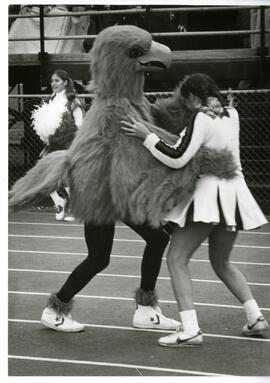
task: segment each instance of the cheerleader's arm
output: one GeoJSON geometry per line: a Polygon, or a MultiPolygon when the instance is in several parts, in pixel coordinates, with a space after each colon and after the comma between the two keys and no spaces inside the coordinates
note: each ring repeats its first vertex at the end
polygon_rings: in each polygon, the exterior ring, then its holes
{"type": "Polygon", "coordinates": [[[79,105],[75,107],[72,113],[73,113],[73,117],[76,125],[78,129],[82,126],[83,118],[83,113],[80,105],[79,105]]]}
{"type": "Polygon", "coordinates": [[[169,167],[176,169],[184,167],[192,158],[197,152],[204,143],[206,136],[206,126],[204,116],[202,113],[198,113],[195,118],[193,123],[186,131],[186,133],[182,140],[179,140],[177,144],[173,146],[160,139],[156,134],[152,133],[147,136],[143,143],[144,146],[150,151],[153,156],[161,162],[169,167]]]}

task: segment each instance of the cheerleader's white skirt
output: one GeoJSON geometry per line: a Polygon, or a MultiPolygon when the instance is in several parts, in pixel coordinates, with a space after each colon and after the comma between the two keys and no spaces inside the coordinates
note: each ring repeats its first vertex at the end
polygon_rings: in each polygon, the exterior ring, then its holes
{"type": "Polygon", "coordinates": [[[197,182],[195,191],[192,197],[178,205],[168,214],[164,217],[163,222],[173,222],[183,228],[188,221],[217,224],[222,223],[230,230],[248,230],[260,227],[268,222],[250,191],[241,172],[235,178],[231,180],[220,179],[214,176],[202,176],[197,182]]]}

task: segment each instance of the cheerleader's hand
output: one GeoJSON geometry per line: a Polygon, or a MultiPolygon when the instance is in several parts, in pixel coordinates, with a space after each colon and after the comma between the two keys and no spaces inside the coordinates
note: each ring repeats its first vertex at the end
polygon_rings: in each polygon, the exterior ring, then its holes
{"type": "Polygon", "coordinates": [[[129,116],[130,121],[126,121],[122,120],[121,123],[122,124],[121,128],[124,133],[129,136],[133,136],[139,138],[143,140],[151,133],[149,129],[143,124],[132,117],[129,116]]]}

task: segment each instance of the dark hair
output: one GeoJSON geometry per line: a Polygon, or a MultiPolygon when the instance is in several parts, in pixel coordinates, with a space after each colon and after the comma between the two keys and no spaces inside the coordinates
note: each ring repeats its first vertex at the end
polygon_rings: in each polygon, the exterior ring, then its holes
{"type": "Polygon", "coordinates": [[[76,92],[73,81],[69,75],[65,70],[58,69],[54,71],[51,76],[56,75],[62,79],[63,81],[67,81],[67,85],[65,89],[66,89],[66,95],[69,102],[70,100],[70,102],[74,100],[76,96],[76,92]]]}
{"type": "Polygon", "coordinates": [[[186,98],[191,93],[197,96],[202,100],[202,105],[206,106],[208,97],[216,97],[220,102],[222,106],[225,106],[225,103],[218,87],[214,80],[209,76],[203,73],[197,73],[185,76],[183,80],[180,85],[181,85],[181,95],[186,98]]]}

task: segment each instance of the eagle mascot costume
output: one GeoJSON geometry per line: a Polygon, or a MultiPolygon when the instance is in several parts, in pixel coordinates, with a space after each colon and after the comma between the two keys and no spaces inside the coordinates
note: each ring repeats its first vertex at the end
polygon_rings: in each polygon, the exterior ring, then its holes
{"type": "MultiPolygon", "coordinates": [[[[192,118],[181,102],[179,88],[168,100],[161,100],[153,106],[144,96],[143,90],[145,72],[167,69],[171,62],[171,52],[169,48],[153,41],[151,35],[146,31],[135,26],[126,25],[109,27],[99,33],[90,52],[92,87],[94,95],[92,104],[84,119],[82,127],[78,130],[69,149],[56,151],[45,156],[22,178],[15,183],[10,193],[9,205],[12,210],[20,209],[51,193],[62,185],[70,186],[71,210],[75,217],[89,224],[98,225],[112,224],[117,220],[123,220],[135,225],[145,224],[154,228],[160,226],[162,216],[194,191],[197,178],[201,174],[211,174],[227,178],[232,177],[235,169],[231,154],[226,151],[200,149],[194,158],[183,168],[178,170],[170,169],[155,159],[143,146],[140,141],[126,135],[121,131],[121,121],[130,116],[147,125],[149,129],[171,144],[176,143],[179,138],[178,134],[192,118]]],[[[150,294],[150,299],[139,288],[136,293],[136,301],[138,305],[145,297],[148,303],[140,303],[146,306],[156,306],[156,296],[150,294]]],[[[52,296],[56,309],[58,304],[52,296]]]]}
{"type": "Polygon", "coordinates": [[[135,26],[126,25],[109,27],[99,33],[90,52],[92,84],[94,91],[94,98],[90,109],[86,115],[82,126],[77,133],[69,149],[54,152],[41,159],[26,175],[15,183],[10,193],[9,205],[12,210],[20,209],[53,192],[62,184],[70,185],[71,208],[74,215],[82,221],[103,224],[114,222],[119,219],[127,219],[136,224],[147,223],[155,228],[160,225],[161,217],[193,192],[199,174],[212,174],[225,178],[233,177],[234,165],[231,154],[225,150],[219,151],[202,148],[184,168],[178,170],[170,169],[155,159],[143,146],[140,141],[126,135],[121,130],[121,121],[131,116],[145,124],[160,137],[173,144],[177,141],[179,132],[187,121],[183,116],[183,106],[180,102],[179,88],[173,97],[153,108],[143,94],[144,78],[145,72],[167,69],[171,62],[171,52],[169,48],[153,41],[151,35],[146,31],[135,26]],[[153,124],[159,121],[167,131],[153,124]]]}

